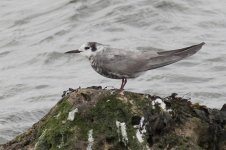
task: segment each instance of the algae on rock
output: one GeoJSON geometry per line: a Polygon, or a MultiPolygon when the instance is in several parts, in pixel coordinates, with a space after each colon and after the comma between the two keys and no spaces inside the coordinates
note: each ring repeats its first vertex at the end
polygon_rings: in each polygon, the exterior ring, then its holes
{"type": "Polygon", "coordinates": [[[94,150],[108,149],[111,150],[124,149],[139,150],[152,149],[156,150],[161,149],[222,149],[226,147],[226,133],[225,129],[226,119],[226,112],[207,108],[199,105],[194,105],[188,100],[175,96],[175,94],[165,98],[143,94],[128,92],[124,92],[124,95],[120,95],[117,91],[113,90],[96,89],[89,88],[85,89],[77,89],[67,94],[52,108],[48,114],[35,124],[26,132],[18,136],[13,140],[1,146],[0,149],[16,150],[21,149],[52,150],[58,149],[67,150],[83,149],[94,150]]]}

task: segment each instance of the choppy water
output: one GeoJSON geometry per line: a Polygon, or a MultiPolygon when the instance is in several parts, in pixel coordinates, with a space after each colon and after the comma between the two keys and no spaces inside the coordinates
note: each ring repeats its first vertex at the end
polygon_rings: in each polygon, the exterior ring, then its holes
{"type": "Polygon", "coordinates": [[[180,48],[205,41],[207,43],[200,52],[190,58],[169,66],[151,71],[134,80],[129,80],[126,89],[128,90],[166,96],[176,91],[181,96],[191,97],[193,102],[198,102],[209,106],[210,107],[220,108],[222,104],[226,102],[226,35],[226,0],[139,0],[135,1],[123,0],[62,0],[58,1],[54,0],[1,0],[0,5],[0,101],[0,143],[6,142],[29,127],[38,120],[59,100],[63,90],[68,89],[68,87],[85,87],[94,85],[111,86],[119,87],[121,81],[104,78],[93,71],[87,60],[80,56],[72,56],[64,55],[63,52],[79,47],[83,43],[89,41],[96,41],[101,43],[108,44],[114,47],[135,49],[153,47],[168,49],[180,48]]]}

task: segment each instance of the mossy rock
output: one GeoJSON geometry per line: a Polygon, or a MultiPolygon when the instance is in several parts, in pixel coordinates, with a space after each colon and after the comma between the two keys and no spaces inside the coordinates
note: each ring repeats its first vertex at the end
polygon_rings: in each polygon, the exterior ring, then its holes
{"type": "Polygon", "coordinates": [[[127,149],[134,150],[157,149],[210,149],[214,148],[219,149],[225,146],[226,139],[224,139],[225,135],[225,120],[219,123],[219,114],[225,115],[223,111],[218,113],[216,119],[213,119],[215,113],[210,113],[211,109],[197,105],[192,105],[190,101],[174,96],[170,96],[166,98],[162,98],[145,94],[126,92],[122,95],[116,90],[88,89],[78,89],[71,92],[65,96],[52,108],[48,114],[35,124],[26,132],[18,136],[13,140],[5,144],[0,146],[0,149],[9,150],[17,149],[55,150],[59,149],[66,150],[77,150],[90,149],[99,150],[103,149],[116,150],[127,149]],[[212,139],[214,142],[210,143],[212,139]]]}

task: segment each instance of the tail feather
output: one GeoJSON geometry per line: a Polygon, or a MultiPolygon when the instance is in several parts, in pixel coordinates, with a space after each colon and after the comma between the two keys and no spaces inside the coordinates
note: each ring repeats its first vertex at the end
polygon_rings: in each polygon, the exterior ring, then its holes
{"type": "Polygon", "coordinates": [[[203,41],[202,43],[188,47],[180,49],[169,51],[159,52],[157,57],[154,57],[150,59],[148,64],[143,68],[143,71],[149,70],[165,66],[179,61],[194,54],[200,50],[205,43],[203,41]]]}
{"type": "Polygon", "coordinates": [[[205,44],[203,41],[202,43],[195,45],[183,48],[174,50],[159,52],[157,53],[160,55],[170,55],[179,53],[187,51],[195,51],[197,48],[197,51],[201,49],[201,47],[205,44]]]}

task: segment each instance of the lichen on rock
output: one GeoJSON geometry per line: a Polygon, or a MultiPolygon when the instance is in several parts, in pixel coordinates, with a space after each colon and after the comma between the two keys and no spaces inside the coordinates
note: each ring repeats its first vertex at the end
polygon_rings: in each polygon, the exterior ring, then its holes
{"type": "Polygon", "coordinates": [[[220,110],[212,109],[196,104],[192,104],[189,100],[178,97],[174,94],[165,98],[143,94],[124,91],[124,95],[120,95],[117,90],[109,90],[98,88],[87,88],[85,89],[78,89],[67,92],[61,100],[51,109],[49,113],[27,131],[9,142],[0,146],[0,149],[9,150],[27,149],[46,150],[53,150],[58,149],[67,150],[82,149],[96,150],[107,149],[111,150],[118,149],[142,150],[149,149],[223,149],[226,147],[226,133],[225,129],[226,119],[226,112],[224,109],[220,110]]]}

